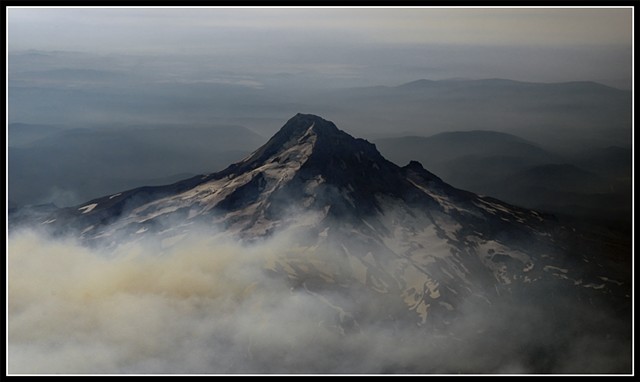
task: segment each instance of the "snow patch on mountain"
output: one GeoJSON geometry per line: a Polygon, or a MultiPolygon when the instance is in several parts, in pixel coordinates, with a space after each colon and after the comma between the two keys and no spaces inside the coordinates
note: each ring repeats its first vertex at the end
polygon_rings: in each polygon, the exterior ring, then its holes
{"type": "Polygon", "coordinates": [[[82,211],[83,214],[86,214],[91,212],[98,204],[96,203],[92,203],[94,204],[91,204],[78,208],[78,210],[82,211]]]}

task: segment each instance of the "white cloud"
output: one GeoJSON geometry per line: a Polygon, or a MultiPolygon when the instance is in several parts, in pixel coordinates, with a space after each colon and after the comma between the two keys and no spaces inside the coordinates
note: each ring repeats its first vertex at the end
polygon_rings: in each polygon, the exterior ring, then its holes
{"type": "MultiPolygon", "coordinates": [[[[244,246],[210,234],[197,235],[165,249],[153,241],[124,244],[112,250],[86,248],[71,240],[51,239],[32,231],[14,232],[9,240],[8,373],[162,373],[329,373],[530,372],[541,365],[551,370],[593,372],[588,365],[595,365],[597,371],[625,368],[626,357],[612,358],[608,355],[627,345],[616,338],[604,340],[591,332],[585,337],[580,330],[554,331],[558,324],[549,319],[543,309],[535,308],[525,301],[482,308],[474,304],[461,305],[462,318],[443,331],[420,327],[407,317],[406,321],[393,295],[375,293],[352,283],[344,272],[336,273],[337,282],[312,292],[304,282],[289,283],[284,275],[267,271],[268,263],[287,251],[287,256],[309,257],[309,252],[297,254],[285,235],[254,246],[244,246]]],[[[329,256],[333,267],[347,269],[338,264],[342,256],[329,256]]],[[[589,312],[596,322],[610,318],[589,312]]]]}

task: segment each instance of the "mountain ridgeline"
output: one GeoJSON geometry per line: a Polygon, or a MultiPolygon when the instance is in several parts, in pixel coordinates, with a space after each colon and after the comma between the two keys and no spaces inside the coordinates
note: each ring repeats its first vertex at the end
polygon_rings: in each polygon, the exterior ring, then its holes
{"type": "MultiPolygon", "coordinates": [[[[296,114],[268,142],[242,160],[221,171],[198,176],[165,186],[139,188],[98,198],[77,206],[47,212],[27,219],[54,235],[74,235],[90,246],[110,247],[149,237],[162,249],[188,240],[196,231],[228,235],[248,245],[259,244],[277,236],[286,237],[286,248],[274,261],[265,261],[265,271],[289,281],[292,288],[305,290],[339,310],[336,327],[344,334],[373,320],[370,310],[379,303],[385,320],[426,327],[447,337],[470,310],[488,316],[517,312],[520,306],[535,307],[546,320],[531,322],[520,316],[525,327],[543,325],[553,333],[571,328],[571,333],[589,333],[598,338],[626,338],[628,329],[617,320],[603,321],[587,318],[592,309],[626,320],[630,315],[630,276],[624,264],[601,256],[596,247],[583,245],[570,227],[563,226],[552,216],[454,188],[413,160],[403,168],[385,159],[372,144],[338,129],[333,123],[314,115],[296,114]],[[363,294],[376,301],[373,305],[350,301],[363,294]]],[[[552,359],[572,343],[572,336],[547,344],[539,344],[527,361],[536,372],[554,370],[552,359]]],[[[491,341],[510,341],[517,331],[475,323],[475,330],[486,334],[491,341]]],[[[629,363],[625,349],[614,369],[629,363]]],[[[13,226],[25,223],[16,219],[13,226]]]]}

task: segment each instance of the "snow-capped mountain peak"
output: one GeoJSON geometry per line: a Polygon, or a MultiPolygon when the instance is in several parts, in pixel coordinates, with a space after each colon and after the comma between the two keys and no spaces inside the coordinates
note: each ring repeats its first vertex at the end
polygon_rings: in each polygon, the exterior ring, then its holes
{"type": "Polygon", "coordinates": [[[40,224],[54,231],[75,231],[85,242],[117,245],[121,241],[153,236],[162,244],[186,240],[193,227],[227,234],[245,241],[262,240],[278,233],[287,232],[292,247],[306,249],[304,258],[297,252],[270,263],[269,268],[294,280],[306,280],[312,274],[330,284],[335,281],[336,260],[348,279],[375,292],[397,294],[421,323],[426,323],[428,316],[449,317],[463,300],[472,297],[489,304],[496,296],[517,291],[524,286],[544,280],[555,280],[580,291],[596,288],[607,292],[621,284],[603,283],[596,274],[574,265],[591,261],[588,254],[568,254],[567,247],[555,239],[565,231],[551,217],[451,187],[414,160],[402,168],[382,157],[374,145],[340,130],[332,123],[314,115],[296,114],[267,143],[242,160],[219,172],[199,176],[162,187],[144,187],[99,198],[72,208],[63,209],[41,219],[40,224]]]}

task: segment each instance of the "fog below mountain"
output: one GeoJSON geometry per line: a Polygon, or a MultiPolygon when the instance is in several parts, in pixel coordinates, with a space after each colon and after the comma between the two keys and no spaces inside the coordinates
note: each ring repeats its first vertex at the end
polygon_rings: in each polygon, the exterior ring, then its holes
{"type": "MultiPolygon", "coordinates": [[[[579,303],[543,286],[492,304],[479,304],[475,298],[461,304],[459,317],[442,330],[417,325],[394,295],[374,292],[333,271],[336,283],[319,288],[311,272],[307,286],[304,279],[289,279],[269,270],[269,264],[286,256],[311,256],[297,251],[286,231],[256,245],[241,244],[202,226],[202,231],[177,242],[146,240],[123,242],[115,248],[86,247],[70,237],[52,238],[36,230],[13,232],[9,242],[9,373],[522,373],[625,373],[630,366],[627,314],[610,310],[606,305],[579,303]]],[[[316,258],[331,269],[344,268],[343,257],[326,253],[316,258]]]]}

